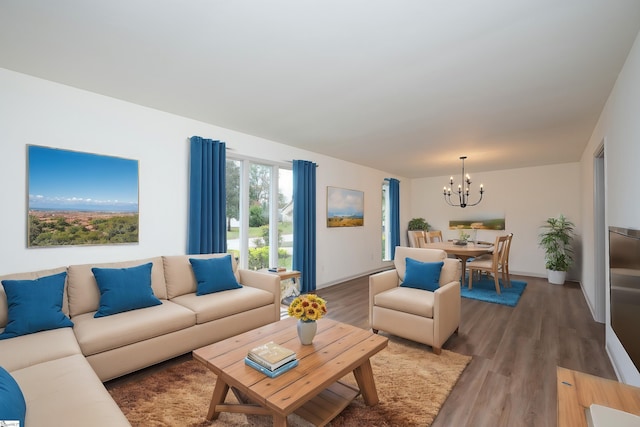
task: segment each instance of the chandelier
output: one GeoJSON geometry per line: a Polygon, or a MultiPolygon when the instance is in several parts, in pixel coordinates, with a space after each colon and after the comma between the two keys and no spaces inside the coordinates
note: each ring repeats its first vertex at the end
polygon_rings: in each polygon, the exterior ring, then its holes
{"type": "Polygon", "coordinates": [[[464,161],[467,157],[462,155],[459,160],[462,160],[462,180],[465,186],[463,190],[462,184],[458,185],[457,194],[458,200],[455,199],[455,191],[453,202],[451,198],[452,194],[452,187],[454,183],[453,177],[450,178],[450,187],[448,188],[445,186],[443,190],[444,199],[449,205],[464,208],[468,206],[474,206],[479,204],[482,199],[484,191],[483,185],[481,183],[479,193],[480,193],[480,197],[478,201],[474,203],[469,203],[469,186],[471,183],[470,177],[467,173],[465,176],[464,161]]]}

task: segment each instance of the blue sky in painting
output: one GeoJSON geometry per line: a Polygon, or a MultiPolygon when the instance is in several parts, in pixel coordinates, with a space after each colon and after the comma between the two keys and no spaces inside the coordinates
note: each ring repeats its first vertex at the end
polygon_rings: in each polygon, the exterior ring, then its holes
{"type": "Polygon", "coordinates": [[[327,199],[328,213],[329,217],[343,216],[362,217],[364,212],[364,201],[363,192],[359,191],[344,189],[340,188],[328,187],[328,201],[327,199]]]}
{"type": "Polygon", "coordinates": [[[28,146],[28,165],[29,209],[45,209],[116,212],[138,212],[138,162],[134,160],[37,146],[28,146]]]}

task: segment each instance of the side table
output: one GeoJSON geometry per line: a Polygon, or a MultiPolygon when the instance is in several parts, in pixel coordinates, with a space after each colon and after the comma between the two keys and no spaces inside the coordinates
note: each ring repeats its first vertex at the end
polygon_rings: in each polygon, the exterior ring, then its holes
{"type": "Polygon", "coordinates": [[[585,410],[592,404],[599,404],[640,416],[640,388],[615,381],[598,377],[561,367],[557,367],[557,427],[587,426],[585,410]]]}
{"type": "Polygon", "coordinates": [[[271,274],[275,274],[279,276],[281,281],[281,302],[288,305],[291,301],[294,298],[300,294],[300,284],[301,272],[294,270],[288,270],[277,272],[272,272],[267,269],[260,270],[271,274]]]}

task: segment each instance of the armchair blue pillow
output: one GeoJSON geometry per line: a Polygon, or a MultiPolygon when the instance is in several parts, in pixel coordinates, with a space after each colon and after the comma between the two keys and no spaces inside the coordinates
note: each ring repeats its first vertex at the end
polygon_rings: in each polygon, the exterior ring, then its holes
{"type": "Polygon", "coordinates": [[[0,367],[0,420],[7,421],[19,421],[19,426],[25,426],[26,407],[26,403],[22,392],[19,386],[15,380],[4,368],[0,367]]]}
{"type": "Polygon", "coordinates": [[[408,257],[405,259],[406,265],[405,278],[401,285],[401,286],[425,290],[433,292],[439,288],[439,281],[440,275],[444,262],[422,262],[408,257]]]}
{"type": "Polygon", "coordinates": [[[3,280],[2,284],[6,293],[8,306],[8,322],[3,333],[0,336],[0,340],[42,331],[73,326],[72,322],[62,311],[65,279],[68,273],[62,272],[57,274],[43,277],[33,280],[3,280]]]}
{"type": "Polygon", "coordinates": [[[127,268],[91,268],[100,291],[100,304],[99,309],[93,316],[97,318],[137,309],[161,305],[162,303],[153,293],[151,285],[151,278],[152,262],[139,266],[127,268]]]}
{"type": "Polygon", "coordinates": [[[234,274],[230,254],[225,256],[205,259],[189,258],[193,271],[197,281],[197,288],[196,295],[204,295],[217,292],[234,289],[243,287],[238,283],[234,274]]]}

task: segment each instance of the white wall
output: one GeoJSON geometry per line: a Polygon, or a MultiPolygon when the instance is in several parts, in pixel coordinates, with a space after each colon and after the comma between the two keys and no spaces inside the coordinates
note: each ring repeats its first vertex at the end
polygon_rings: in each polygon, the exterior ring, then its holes
{"type": "MultiPolygon", "coordinates": [[[[589,225],[586,230],[593,229],[593,156],[600,144],[605,140],[605,190],[606,194],[605,213],[607,226],[613,226],[640,229],[640,189],[637,184],[638,171],[638,163],[640,159],[640,85],[640,36],[638,36],[601,115],[581,161],[583,197],[582,209],[584,223],[589,225]]],[[[640,374],[631,361],[612,329],[610,324],[609,301],[609,278],[607,274],[606,281],[606,347],[620,380],[640,387],[640,374]]],[[[592,262],[588,262],[583,265],[583,285],[590,304],[594,304],[595,295],[597,291],[592,262]]],[[[593,232],[585,233],[584,252],[591,260],[594,256],[594,241],[593,232]]],[[[605,253],[609,254],[607,246],[605,253]]]]}
{"type": "MultiPolygon", "coordinates": [[[[353,268],[357,265],[367,266],[368,272],[381,266],[378,261],[382,255],[382,210],[381,191],[384,178],[389,176],[378,171],[361,167],[356,167],[352,164],[335,160],[328,168],[320,167],[317,174],[318,194],[317,229],[318,237],[317,272],[318,282],[328,285],[337,283],[341,279],[359,277],[363,271],[353,268]],[[365,213],[364,227],[338,228],[326,228],[326,189],[328,185],[364,191],[365,213]]],[[[401,215],[409,210],[410,180],[400,178],[401,215]]],[[[409,221],[406,216],[401,219],[401,224],[409,221]]]]}
{"type": "MultiPolygon", "coordinates": [[[[448,184],[450,176],[412,180],[412,217],[424,217],[434,229],[442,230],[444,239],[453,239],[458,237],[458,231],[448,229],[449,220],[505,218],[506,231],[478,230],[478,240],[493,241],[496,236],[511,232],[514,234],[510,256],[510,269],[511,273],[545,277],[544,252],[538,246],[538,236],[541,226],[548,217],[563,214],[576,224],[576,247],[579,247],[581,229],[580,210],[580,171],[578,163],[574,163],[487,172],[473,172],[473,159],[469,158],[464,164],[472,179],[471,192],[471,201],[477,200],[479,185],[484,183],[485,193],[482,201],[478,206],[464,208],[452,207],[445,203],[442,193],[443,187],[448,184]]],[[[576,264],[569,273],[569,279],[580,280],[580,261],[579,250],[576,254],[576,264]]],[[[460,180],[460,169],[451,171],[456,187],[460,180]]]]}
{"type": "Polygon", "coordinates": [[[381,185],[385,177],[400,178],[403,211],[408,211],[410,181],[400,177],[263,139],[144,107],[6,70],[0,68],[0,180],[2,191],[2,219],[0,223],[0,274],[28,271],[65,265],[141,258],[166,254],[180,254],[186,252],[188,164],[188,137],[195,135],[225,141],[234,154],[281,162],[299,159],[314,161],[320,166],[317,171],[318,265],[317,283],[320,287],[383,268],[387,263],[381,262],[381,185]],[[26,248],[27,193],[26,184],[26,144],[34,144],[140,160],[140,243],[133,245],[103,246],[81,246],[57,248],[26,248]],[[360,190],[365,192],[365,226],[351,229],[326,229],[326,189],[328,185],[360,190]]]}

